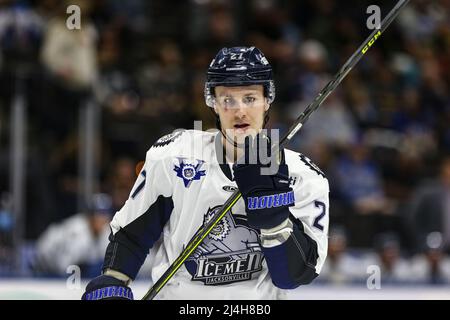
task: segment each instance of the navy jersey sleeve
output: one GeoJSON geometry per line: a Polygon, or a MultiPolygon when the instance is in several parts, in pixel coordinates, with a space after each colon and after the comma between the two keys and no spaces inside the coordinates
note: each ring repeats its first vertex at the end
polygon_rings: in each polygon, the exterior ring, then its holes
{"type": "Polygon", "coordinates": [[[320,272],[327,255],[328,245],[329,199],[329,188],[328,181],[320,170],[308,158],[290,151],[287,155],[287,161],[295,195],[295,205],[285,210],[289,210],[289,218],[292,223],[292,231],[289,237],[280,245],[262,248],[266,259],[273,283],[278,287],[285,289],[292,289],[305,284],[309,284],[320,272]]]}

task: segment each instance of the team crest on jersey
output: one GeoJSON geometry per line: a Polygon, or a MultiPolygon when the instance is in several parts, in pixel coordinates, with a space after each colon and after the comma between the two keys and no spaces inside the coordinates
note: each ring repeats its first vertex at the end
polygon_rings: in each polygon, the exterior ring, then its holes
{"type": "Polygon", "coordinates": [[[189,163],[184,161],[187,159],[178,157],[179,165],[174,165],[174,170],[177,174],[177,177],[183,178],[184,185],[187,189],[194,180],[200,180],[202,176],[206,175],[206,170],[200,170],[205,161],[201,160],[196,160],[196,163],[189,163]]]}
{"type": "MultiPolygon", "coordinates": [[[[234,215],[230,210],[196,249],[189,259],[186,260],[185,265],[187,269],[192,276],[192,281],[200,281],[207,285],[222,285],[242,281],[250,280],[253,274],[261,271],[264,257],[259,244],[257,231],[249,227],[246,216],[242,215],[234,215]]],[[[222,206],[217,206],[209,209],[204,218],[204,224],[208,222],[222,206]]]]}
{"type": "Polygon", "coordinates": [[[181,136],[184,131],[182,130],[180,131],[175,131],[162,137],[156,141],[156,143],[152,146],[156,147],[159,147],[167,145],[170,143],[174,141],[181,136]]]}

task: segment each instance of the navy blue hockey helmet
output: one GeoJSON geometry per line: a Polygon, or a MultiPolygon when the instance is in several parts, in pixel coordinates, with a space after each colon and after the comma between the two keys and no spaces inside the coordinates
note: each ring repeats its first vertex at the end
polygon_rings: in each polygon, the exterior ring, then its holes
{"type": "Polygon", "coordinates": [[[260,84],[264,86],[264,94],[270,104],[274,101],[275,95],[275,86],[273,78],[272,69],[268,61],[260,50],[255,47],[234,47],[230,48],[222,48],[210,64],[207,72],[207,76],[204,93],[207,106],[214,107],[214,88],[217,86],[244,86],[260,84]]]}

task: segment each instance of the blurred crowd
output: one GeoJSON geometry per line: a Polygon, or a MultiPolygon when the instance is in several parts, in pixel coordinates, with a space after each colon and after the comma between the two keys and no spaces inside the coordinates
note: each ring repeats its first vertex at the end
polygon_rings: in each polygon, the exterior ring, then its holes
{"type": "MultiPolygon", "coordinates": [[[[27,173],[25,237],[34,247],[30,264],[36,274],[62,274],[64,268],[45,270],[42,258],[36,258],[46,239],[58,239],[56,228],[74,224],[73,237],[82,237],[82,230],[89,230],[93,242],[105,236],[102,227],[110,218],[94,218],[97,209],[86,206],[86,212],[77,212],[77,193],[79,189],[78,154],[80,150],[78,127],[80,107],[88,101],[95,101],[101,112],[101,132],[95,156],[95,165],[99,173],[95,194],[108,196],[112,213],[119,209],[127,198],[135,179],[137,163],[144,159],[146,150],[161,136],[179,128],[193,128],[193,120],[202,120],[204,130],[214,127],[214,118],[204,103],[203,90],[207,66],[218,50],[225,46],[254,45],[264,52],[275,71],[276,99],[270,110],[269,127],[285,130],[370,33],[366,26],[366,7],[378,4],[384,17],[397,1],[279,0],[224,1],[216,0],[164,1],[154,0],[78,0],[62,1],[54,0],[28,1],[0,0],[0,271],[8,253],[8,233],[14,229],[14,223],[8,214],[9,142],[11,106],[20,87],[24,91],[27,108],[27,173]],[[67,6],[76,4],[81,8],[81,29],[67,29],[67,6]]],[[[416,0],[411,2],[318,111],[314,113],[289,147],[308,156],[324,171],[330,182],[330,253],[321,279],[342,283],[367,277],[367,266],[380,265],[392,281],[440,283],[449,283],[450,217],[450,0],[416,0]]],[[[86,249],[86,261],[75,258],[60,263],[96,265],[86,249]]],[[[67,252],[62,245],[58,252],[67,252]]]]}

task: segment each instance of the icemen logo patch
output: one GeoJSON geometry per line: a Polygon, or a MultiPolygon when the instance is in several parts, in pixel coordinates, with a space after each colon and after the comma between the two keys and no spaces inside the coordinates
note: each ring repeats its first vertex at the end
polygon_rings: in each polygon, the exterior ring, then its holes
{"type": "Polygon", "coordinates": [[[155,144],[152,146],[157,147],[159,147],[167,145],[172,142],[174,141],[183,134],[184,130],[178,130],[164,136],[157,140],[155,144]]]}
{"type": "MultiPolygon", "coordinates": [[[[229,211],[196,249],[192,255],[186,260],[185,265],[187,269],[192,276],[192,281],[200,281],[207,285],[222,285],[242,281],[250,280],[253,274],[261,271],[264,257],[259,244],[257,231],[249,227],[246,216],[234,215],[229,211]]],[[[208,210],[204,218],[204,225],[208,222],[221,207],[220,205],[208,210]]]]}
{"type": "Polygon", "coordinates": [[[201,179],[201,177],[206,175],[206,170],[200,170],[201,166],[206,162],[202,160],[196,160],[196,164],[184,162],[187,159],[178,156],[179,166],[175,165],[173,170],[177,173],[177,177],[183,178],[184,185],[187,189],[191,185],[192,181],[201,179]]]}

